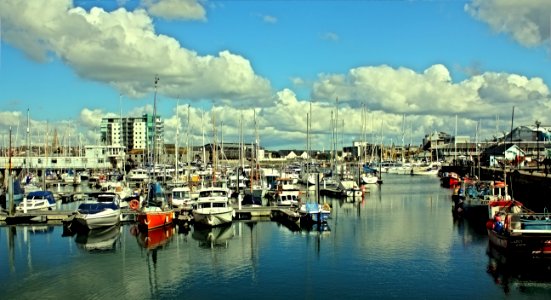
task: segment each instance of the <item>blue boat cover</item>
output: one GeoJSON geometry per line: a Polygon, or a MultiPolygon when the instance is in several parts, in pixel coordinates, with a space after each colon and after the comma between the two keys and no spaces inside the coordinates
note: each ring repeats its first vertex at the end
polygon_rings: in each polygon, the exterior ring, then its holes
{"type": "Polygon", "coordinates": [[[92,214],[100,212],[108,208],[110,208],[114,210],[119,209],[118,205],[114,203],[103,203],[99,202],[97,203],[83,203],[79,205],[78,210],[80,213],[87,214],[92,214]]]}
{"type": "Polygon", "coordinates": [[[50,204],[55,204],[56,202],[55,198],[52,192],[50,191],[31,191],[33,192],[29,192],[26,198],[29,199],[36,198],[40,198],[47,199],[50,204]]]}

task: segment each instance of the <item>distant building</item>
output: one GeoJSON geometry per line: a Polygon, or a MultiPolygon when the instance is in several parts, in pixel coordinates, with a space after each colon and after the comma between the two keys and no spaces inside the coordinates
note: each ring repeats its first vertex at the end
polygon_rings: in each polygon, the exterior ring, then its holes
{"type": "Polygon", "coordinates": [[[493,167],[502,165],[506,163],[511,163],[514,165],[523,165],[525,160],[525,153],[518,145],[509,143],[503,143],[505,144],[500,144],[489,147],[481,154],[481,161],[483,165],[487,165],[493,167]]]}
{"type": "Polygon", "coordinates": [[[154,140],[154,132],[156,136],[155,144],[158,146],[157,150],[161,149],[164,143],[163,137],[164,127],[161,117],[157,116],[155,122],[153,119],[153,115],[145,114],[141,117],[116,117],[102,118],[100,129],[101,142],[103,145],[114,146],[123,146],[128,152],[137,149],[152,149],[154,140]]]}

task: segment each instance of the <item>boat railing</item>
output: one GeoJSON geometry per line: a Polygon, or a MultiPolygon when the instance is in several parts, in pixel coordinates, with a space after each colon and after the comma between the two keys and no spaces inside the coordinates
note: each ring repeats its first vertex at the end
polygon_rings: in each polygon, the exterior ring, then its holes
{"type": "Polygon", "coordinates": [[[531,213],[522,212],[518,213],[507,213],[505,223],[510,223],[505,226],[509,226],[511,234],[517,233],[518,234],[551,234],[551,214],[547,212],[541,213],[531,213]]]}

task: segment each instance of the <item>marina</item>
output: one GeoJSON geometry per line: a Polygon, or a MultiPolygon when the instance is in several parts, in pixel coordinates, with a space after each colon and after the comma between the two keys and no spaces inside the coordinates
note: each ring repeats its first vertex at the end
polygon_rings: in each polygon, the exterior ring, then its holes
{"type": "Polygon", "coordinates": [[[39,1],[1,0],[0,9],[1,74],[0,119],[0,298],[12,299],[551,299],[551,125],[547,111],[551,106],[550,74],[545,55],[551,36],[551,1],[235,1],[215,2],[194,0],[94,1],[57,0],[39,1]]]}
{"type": "MultiPolygon", "coordinates": [[[[332,207],[332,213],[325,226],[306,226],[276,218],[251,216],[248,220],[235,220],[226,226],[203,228],[178,223],[146,232],[137,230],[135,223],[125,222],[113,229],[76,234],[64,231],[64,226],[47,224],[5,225],[0,227],[0,259],[2,263],[0,285],[6,298],[66,298],[70,297],[151,299],[194,298],[227,299],[229,293],[242,299],[323,298],[401,298],[448,299],[482,298],[497,299],[544,299],[551,296],[551,270],[547,260],[533,259],[522,261],[505,255],[491,247],[483,224],[453,217],[451,210],[451,189],[441,187],[438,177],[384,174],[384,185],[374,186],[362,201],[347,201],[342,199],[322,197],[332,207]]],[[[244,212],[253,212],[255,208],[242,208],[244,212]]]]}

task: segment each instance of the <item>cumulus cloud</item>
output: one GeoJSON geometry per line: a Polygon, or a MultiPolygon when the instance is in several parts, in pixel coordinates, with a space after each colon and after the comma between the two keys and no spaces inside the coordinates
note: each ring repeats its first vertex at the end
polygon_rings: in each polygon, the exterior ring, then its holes
{"type": "Polygon", "coordinates": [[[19,125],[21,121],[21,116],[22,116],[21,112],[15,111],[0,111],[0,126],[6,126],[6,128],[11,126],[14,127],[19,125]]]}
{"type": "Polygon", "coordinates": [[[516,41],[525,46],[536,46],[540,45],[550,38],[551,7],[551,2],[547,0],[527,0],[523,1],[511,0],[473,0],[472,3],[465,5],[465,10],[472,16],[489,24],[492,29],[497,32],[511,34],[516,41]]]}
{"type": "Polygon", "coordinates": [[[516,120],[517,124],[532,124],[535,117],[544,120],[549,119],[541,113],[541,108],[549,106],[551,96],[548,87],[541,78],[530,78],[516,74],[488,72],[473,76],[457,83],[453,82],[447,67],[439,64],[428,67],[423,73],[406,68],[393,68],[385,65],[354,68],[346,74],[322,74],[314,85],[312,97],[318,101],[334,102],[337,97],[344,107],[359,108],[365,103],[370,110],[383,111],[390,115],[408,115],[415,121],[417,126],[423,126],[424,132],[429,132],[431,126],[436,128],[449,127],[449,122],[455,115],[472,121],[485,120],[492,123],[497,115],[509,115],[513,106],[517,106],[516,120]]]}
{"type": "Polygon", "coordinates": [[[197,20],[206,20],[206,13],[204,8],[198,1],[194,0],[143,0],[143,5],[151,15],[167,19],[197,20]]]}
{"type": "Polygon", "coordinates": [[[407,68],[393,68],[385,65],[377,66],[362,67],[351,69],[347,75],[338,74],[328,75],[321,75],[318,82],[314,84],[313,99],[333,100],[337,97],[353,106],[357,106],[365,100],[370,107],[396,113],[425,114],[474,113],[491,110],[496,105],[513,104],[535,99],[549,100],[549,92],[548,88],[541,78],[529,78],[514,74],[488,72],[471,77],[459,83],[454,83],[447,68],[442,65],[438,64],[427,68],[424,72],[419,73],[407,68]]]}
{"type": "Polygon", "coordinates": [[[98,128],[101,123],[102,118],[117,117],[119,117],[119,115],[115,113],[106,112],[100,109],[93,109],[85,108],[81,110],[79,119],[82,124],[83,125],[90,128],[98,128]]]}
{"type": "Polygon", "coordinates": [[[196,52],[181,47],[180,43],[172,37],[156,33],[152,20],[145,10],[141,9],[130,11],[120,8],[111,12],[95,7],[87,11],[79,7],[74,7],[71,0],[33,1],[4,0],[0,2],[0,16],[2,20],[3,40],[22,50],[33,59],[44,62],[52,55],[61,59],[81,77],[96,81],[108,83],[127,95],[137,97],[150,93],[153,89],[153,80],[156,73],[160,78],[159,93],[175,98],[181,96],[190,99],[222,99],[236,101],[260,101],[268,99],[271,92],[270,82],[255,73],[250,62],[246,58],[228,51],[222,51],[216,55],[199,56],[196,52]]]}

